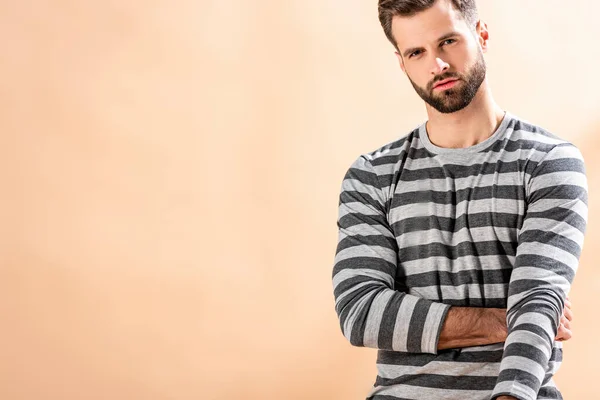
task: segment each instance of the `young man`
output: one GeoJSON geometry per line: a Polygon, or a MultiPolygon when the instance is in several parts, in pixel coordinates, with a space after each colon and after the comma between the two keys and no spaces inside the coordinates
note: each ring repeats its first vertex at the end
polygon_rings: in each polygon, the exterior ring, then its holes
{"type": "Polygon", "coordinates": [[[426,106],[428,120],[405,136],[357,158],[344,176],[339,201],[339,238],[332,275],[336,310],[343,334],[354,346],[377,348],[377,379],[367,399],[463,399],[562,399],[552,377],[562,361],[562,340],[570,338],[571,311],[567,296],[579,262],[587,221],[587,183],[582,155],[573,144],[502,109],[493,99],[486,78],[485,54],[489,36],[486,24],[479,20],[474,0],[379,0],[379,16],[385,33],[396,49],[399,64],[426,106]]]}

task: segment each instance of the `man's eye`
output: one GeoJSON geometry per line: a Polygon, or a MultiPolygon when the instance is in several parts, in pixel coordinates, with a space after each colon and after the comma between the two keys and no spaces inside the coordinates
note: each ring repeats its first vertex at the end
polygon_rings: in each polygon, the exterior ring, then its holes
{"type": "Polygon", "coordinates": [[[450,44],[455,42],[455,39],[447,39],[443,41],[442,44],[450,44]]]}
{"type": "Polygon", "coordinates": [[[419,55],[421,51],[419,50],[412,52],[409,56],[409,58],[413,58],[411,57],[415,56],[419,55]]]}

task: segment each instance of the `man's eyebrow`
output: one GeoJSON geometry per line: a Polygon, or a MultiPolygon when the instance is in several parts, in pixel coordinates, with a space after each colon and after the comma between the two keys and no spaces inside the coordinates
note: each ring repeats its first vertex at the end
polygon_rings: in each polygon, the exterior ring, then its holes
{"type": "Polygon", "coordinates": [[[451,32],[445,34],[438,38],[437,42],[445,40],[451,37],[458,36],[459,34],[459,33],[455,31],[451,31],[451,32]]]}
{"type": "MultiPolygon", "coordinates": [[[[454,30],[443,35],[437,39],[437,42],[439,42],[447,39],[451,37],[457,36],[460,34],[454,30]]],[[[417,50],[421,50],[423,48],[421,47],[414,47],[406,50],[402,53],[403,57],[406,57],[412,53],[417,50]]]]}
{"type": "Polygon", "coordinates": [[[406,50],[402,53],[403,57],[406,57],[415,51],[418,50],[422,49],[422,47],[414,47],[406,50]]]}

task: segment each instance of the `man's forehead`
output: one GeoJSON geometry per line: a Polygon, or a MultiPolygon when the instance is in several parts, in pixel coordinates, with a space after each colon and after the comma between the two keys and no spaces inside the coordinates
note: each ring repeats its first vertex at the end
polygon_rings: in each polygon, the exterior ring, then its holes
{"type": "Polygon", "coordinates": [[[399,48],[417,47],[437,40],[450,32],[463,32],[466,27],[466,23],[459,13],[451,7],[437,7],[435,6],[409,17],[401,16],[394,16],[392,20],[392,33],[399,48]]]}

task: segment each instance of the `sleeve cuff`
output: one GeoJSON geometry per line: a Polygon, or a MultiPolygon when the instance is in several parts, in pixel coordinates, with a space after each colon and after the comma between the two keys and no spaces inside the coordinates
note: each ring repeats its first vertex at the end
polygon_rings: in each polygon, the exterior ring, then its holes
{"type": "Polygon", "coordinates": [[[499,396],[504,395],[508,396],[512,396],[520,400],[534,400],[538,398],[537,393],[530,388],[518,382],[510,381],[505,381],[497,384],[493,392],[491,399],[495,399],[499,396]]]}
{"type": "Polygon", "coordinates": [[[432,302],[425,323],[422,339],[421,347],[423,352],[433,354],[437,354],[437,350],[439,339],[444,322],[447,316],[447,314],[451,306],[447,304],[432,302]]]}

